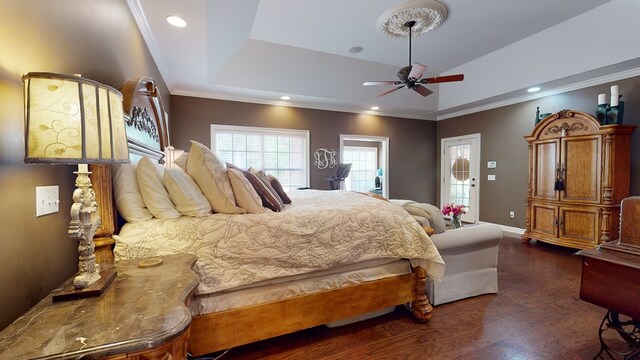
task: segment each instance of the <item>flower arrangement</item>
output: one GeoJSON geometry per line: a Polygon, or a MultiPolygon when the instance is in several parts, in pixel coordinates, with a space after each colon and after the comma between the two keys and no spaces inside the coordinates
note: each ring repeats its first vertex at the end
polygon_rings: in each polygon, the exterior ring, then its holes
{"type": "Polygon", "coordinates": [[[450,204],[445,204],[442,209],[442,214],[446,216],[451,216],[451,223],[453,228],[461,228],[460,217],[461,215],[466,213],[464,205],[457,205],[452,203],[450,204]]]}

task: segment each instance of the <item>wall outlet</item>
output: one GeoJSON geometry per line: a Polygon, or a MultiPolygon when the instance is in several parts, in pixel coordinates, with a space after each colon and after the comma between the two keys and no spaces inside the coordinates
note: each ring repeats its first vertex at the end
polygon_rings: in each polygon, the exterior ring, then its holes
{"type": "Polygon", "coordinates": [[[513,219],[514,217],[515,219],[515,213],[514,211],[510,211],[509,213],[509,217],[513,219]]]}

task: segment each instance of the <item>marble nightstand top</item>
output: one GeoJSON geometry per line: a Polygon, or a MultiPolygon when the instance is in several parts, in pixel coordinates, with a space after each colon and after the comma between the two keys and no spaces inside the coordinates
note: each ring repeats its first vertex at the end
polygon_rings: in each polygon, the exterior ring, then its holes
{"type": "Polygon", "coordinates": [[[116,263],[117,277],[104,294],[99,297],[53,303],[51,294],[44,299],[0,333],[0,359],[15,359],[36,358],[57,359],[84,358],[93,359],[155,347],[182,334],[191,324],[191,313],[185,304],[188,298],[194,294],[199,279],[192,269],[197,257],[181,254],[163,257],[162,265],[142,269],[137,266],[139,260],[116,263]]]}

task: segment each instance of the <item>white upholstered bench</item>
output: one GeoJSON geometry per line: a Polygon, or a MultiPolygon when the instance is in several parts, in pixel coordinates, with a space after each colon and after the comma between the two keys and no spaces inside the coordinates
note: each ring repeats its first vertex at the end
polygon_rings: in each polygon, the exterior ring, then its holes
{"type": "Polygon", "coordinates": [[[476,225],[455,229],[446,230],[445,221],[439,209],[433,205],[421,203],[409,200],[390,200],[395,204],[402,207],[414,217],[421,225],[431,227],[435,232],[430,236],[445,262],[446,268],[443,278],[438,281],[427,279],[427,294],[432,305],[437,305],[479,295],[498,292],[497,269],[497,262],[500,242],[502,238],[502,230],[496,225],[488,224],[476,225]]]}

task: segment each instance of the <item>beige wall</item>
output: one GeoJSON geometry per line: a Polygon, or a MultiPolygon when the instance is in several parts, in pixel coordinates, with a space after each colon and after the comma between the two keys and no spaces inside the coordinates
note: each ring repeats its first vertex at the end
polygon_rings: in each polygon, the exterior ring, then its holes
{"type": "MultiPolygon", "coordinates": [[[[610,85],[617,84],[625,102],[624,124],[640,125],[640,77],[623,80],[582,89],[477,113],[437,122],[438,149],[442,138],[475,133],[481,133],[480,206],[480,220],[524,228],[525,199],[527,186],[528,156],[527,143],[522,137],[531,133],[534,126],[536,107],[540,107],[541,113],[552,113],[564,109],[570,109],[595,114],[598,93],[606,93],[609,100],[610,85]],[[489,171],[486,167],[487,161],[497,161],[497,168],[489,171]],[[515,224],[509,219],[508,214],[512,210],[516,212],[515,224]],[[496,181],[488,182],[486,174],[496,174],[496,181]]],[[[640,136],[640,130],[636,130],[632,138],[631,177],[631,195],[640,195],[640,136]]],[[[438,172],[440,167],[438,157],[438,172]]]]}
{"type": "Polygon", "coordinates": [[[79,73],[86,77],[117,88],[127,79],[143,76],[150,76],[157,79],[166,104],[169,105],[169,95],[124,0],[3,0],[0,4],[0,200],[0,277],[0,330],[9,324],[77,270],[77,244],[66,236],[73,183],[73,166],[24,165],[23,161],[24,153],[22,75],[32,71],[42,71],[72,74],[79,73]],[[60,185],[60,213],[35,218],[35,189],[36,185],[60,185]]]}
{"type": "MultiPolygon", "coordinates": [[[[389,137],[389,146],[390,166],[389,171],[390,197],[430,202],[435,201],[435,182],[436,176],[434,169],[436,159],[435,148],[435,123],[431,121],[416,120],[369,115],[245,103],[180,96],[171,96],[172,117],[170,130],[172,142],[175,147],[188,150],[190,138],[210,146],[210,124],[221,124],[310,130],[310,153],[319,148],[329,148],[339,151],[339,134],[379,136],[389,137]]],[[[328,189],[328,184],[325,179],[335,173],[334,169],[321,170],[311,166],[311,188],[328,189]]]]}

